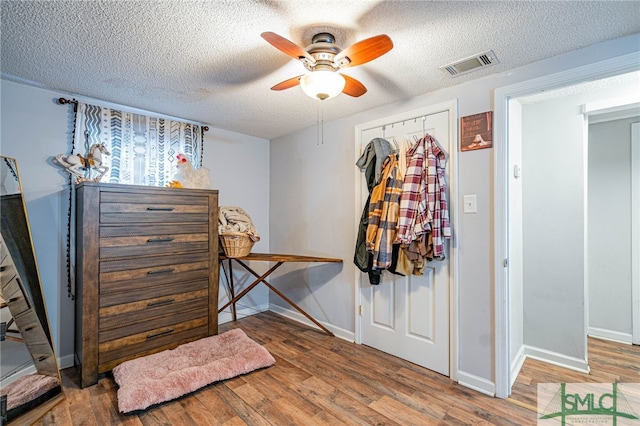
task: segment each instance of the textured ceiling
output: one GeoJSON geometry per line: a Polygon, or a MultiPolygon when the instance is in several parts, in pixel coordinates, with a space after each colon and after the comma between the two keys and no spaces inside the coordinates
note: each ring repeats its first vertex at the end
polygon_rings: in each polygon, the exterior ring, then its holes
{"type": "Polygon", "coordinates": [[[367,64],[343,70],[361,81],[369,91],[358,99],[342,95],[324,102],[324,117],[326,121],[519,66],[600,42],[640,32],[640,1],[428,1],[300,0],[282,1],[262,0],[174,1],[160,0],[138,1],[1,1],[1,69],[3,78],[67,93],[85,96],[207,124],[220,128],[270,139],[316,125],[319,102],[308,97],[297,87],[280,92],[271,91],[270,86],[305,72],[301,63],[285,55],[260,38],[260,33],[270,30],[304,47],[315,33],[326,31],[334,33],[337,45],[344,49],[355,42],[379,34],[388,34],[395,44],[389,53],[367,64]],[[501,63],[453,78],[438,67],[492,48],[501,63]]]}

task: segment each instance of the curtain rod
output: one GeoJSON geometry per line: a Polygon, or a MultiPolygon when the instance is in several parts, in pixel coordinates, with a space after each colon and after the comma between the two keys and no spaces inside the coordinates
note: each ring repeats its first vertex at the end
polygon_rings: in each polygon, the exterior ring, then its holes
{"type": "Polygon", "coordinates": [[[60,97],[62,98],[58,98],[58,103],[63,105],[66,104],[77,104],[78,102],[78,101],[74,99],[70,100],[60,97]]]}
{"type": "MultiPolygon", "coordinates": [[[[62,105],[69,104],[74,104],[74,108],[77,106],[78,102],[76,99],[69,100],[65,98],[61,97],[59,98],[58,99],[58,103],[62,105]]],[[[205,125],[202,125],[201,128],[205,131],[209,131],[209,127],[205,125]]]]}

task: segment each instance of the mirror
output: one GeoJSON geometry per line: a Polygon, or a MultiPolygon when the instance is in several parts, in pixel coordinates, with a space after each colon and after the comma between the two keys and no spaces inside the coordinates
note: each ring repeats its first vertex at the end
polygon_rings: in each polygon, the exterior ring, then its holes
{"type": "Polygon", "coordinates": [[[16,160],[8,157],[0,157],[0,205],[1,227],[0,254],[0,290],[0,424],[31,424],[64,398],[41,286],[16,160]]]}

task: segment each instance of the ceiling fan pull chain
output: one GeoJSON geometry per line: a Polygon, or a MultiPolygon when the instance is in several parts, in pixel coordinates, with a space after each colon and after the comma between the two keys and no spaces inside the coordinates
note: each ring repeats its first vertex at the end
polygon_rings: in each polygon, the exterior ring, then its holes
{"type": "Polygon", "coordinates": [[[317,105],[316,112],[316,145],[319,146],[320,144],[320,106],[321,102],[317,105]]]}
{"type": "Polygon", "coordinates": [[[321,125],[321,144],[324,144],[324,100],[321,100],[320,103],[320,107],[321,125]]]}
{"type": "Polygon", "coordinates": [[[321,100],[318,104],[317,109],[317,117],[316,121],[317,127],[317,131],[316,142],[317,146],[324,143],[324,111],[323,107],[324,101],[321,100]]]}

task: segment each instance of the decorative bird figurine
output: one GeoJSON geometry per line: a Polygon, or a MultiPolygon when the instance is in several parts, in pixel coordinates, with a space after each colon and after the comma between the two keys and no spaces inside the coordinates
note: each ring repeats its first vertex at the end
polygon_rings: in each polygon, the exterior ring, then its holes
{"type": "Polygon", "coordinates": [[[181,153],[177,155],[177,171],[170,186],[180,186],[186,188],[209,189],[211,184],[209,172],[208,168],[202,167],[196,170],[184,154],[181,153]],[[177,180],[178,184],[175,183],[177,180]]]}

